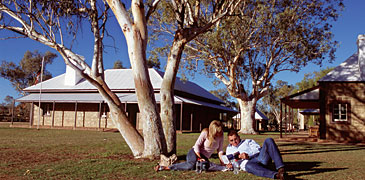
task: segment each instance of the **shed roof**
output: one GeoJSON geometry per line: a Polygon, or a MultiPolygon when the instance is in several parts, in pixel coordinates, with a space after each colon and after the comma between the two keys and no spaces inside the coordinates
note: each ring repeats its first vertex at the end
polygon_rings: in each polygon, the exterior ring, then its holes
{"type": "MultiPolygon", "coordinates": [[[[105,71],[105,80],[108,85],[112,91],[117,92],[135,92],[135,87],[134,82],[133,73],[132,69],[109,69],[105,71]]],[[[58,76],[42,82],[42,91],[47,92],[97,92],[97,89],[90,83],[84,79],[81,79],[76,85],[70,86],[64,84],[65,78],[65,73],[58,76]]],[[[175,90],[176,90],[194,95],[212,100],[220,103],[224,103],[224,102],[203,88],[196,84],[192,82],[188,81],[183,81],[176,77],[175,86],[175,90]]],[[[155,91],[160,91],[162,82],[164,73],[154,69],[149,69],[149,73],[152,85],[155,91]]],[[[29,92],[38,92],[41,87],[40,83],[37,84],[26,88],[25,87],[24,91],[29,92]]]]}
{"type": "MultiPolygon", "coordinates": [[[[255,115],[255,119],[257,119],[268,120],[268,119],[262,112],[257,109],[256,110],[255,115]]],[[[235,119],[239,119],[241,115],[239,114],[238,114],[233,117],[231,118],[235,119]]]]}
{"type": "Polygon", "coordinates": [[[365,80],[361,78],[361,75],[358,60],[358,53],[355,53],[342,63],[331,71],[325,76],[318,81],[323,82],[357,82],[361,81],[364,82],[365,80]]]}
{"type": "Polygon", "coordinates": [[[255,115],[255,119],[259,119],[268,120],[268,119],[262,112],[257,109],[256,110],[255,115]]]}
{"type": "Polygon", "coordinates": [[[319,108],[319,86],[316,86],[305,90],[291,95],[283,98],[281,100],[284,104],[288,105],[293,108],[319,108]]]}

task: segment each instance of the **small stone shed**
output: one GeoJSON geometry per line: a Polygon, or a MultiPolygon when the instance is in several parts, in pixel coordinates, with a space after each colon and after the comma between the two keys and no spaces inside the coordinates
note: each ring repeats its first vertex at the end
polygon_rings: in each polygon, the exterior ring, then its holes
{"type": "Polygon", "coordinates": [[[352,55],[340,65],[336,67],[319,81],[319,85],[310,89],[297,93],[281,99],[281,103],[285,108],[282,116],[285,117],[287,113],[289,113],[291,108],[296,108],[305,109],[303,108],[319,109],[320,118],[319,127],[319,135],[321,139],[350,142],[365,142],[365,35],[359,35],[357,40],[358,46],[358,51],[352,55]]]}

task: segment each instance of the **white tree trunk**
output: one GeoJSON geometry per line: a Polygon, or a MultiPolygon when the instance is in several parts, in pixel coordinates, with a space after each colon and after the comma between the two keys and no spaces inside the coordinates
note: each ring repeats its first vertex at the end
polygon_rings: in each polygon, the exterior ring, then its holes
{"type": "Polygon", "coordinates": [[[161,93],[160,91],[161,99],[161,119],[165,137],[166,138],[167,152],[168,155],[175,154],[176,152],[176,128],[175,122],[176,116],[174,104],[174,95],[173,91],[169,90],[172,88],[163,88],[163,86],[169,86],[170,82],[164,82],[168,80],[163,79],[165,81],[161,84],[166,84],[161,87],[161,93]]]}
{"type": "Polygon", "coordinates": [[[244,101],[240,99],[237,99],[240,106],[241,112],[241,128],[239,132],[239,133],[246,134],[257,134],[257,133],[254,128],[255,126],[255,117],[254,119],[255,113],[255,104],[254,100],[248,101],[244,101]]]}
{"type": "Polygon", "coordinates": [[[113,123],[117,128],[121,134],[131,150],[133,154],[133,156],[137,158],[142,157],[144,150],[144,142],[142,137],[138,131],[135,128],[129,121],[125,113],[120,110],[120,108],[113,103],[112,104],[108,103],[110,109],[111,117],[113,123]]]}
{"type": "Polygon", "coordinates": [[[169,55],[165,73],[164,75],[160,93],[161,95],[161,119],[166,140],[167,147],[167,151],[168,155],[175,154],[176,152],[176,128],[175,121],[176,119],[174,103],[174,86],[177,74],[182,53],[185,45],[184,40],[178,40],[175,36],[169,55]]]}
{"type": "Polygon", "coordinates": [[[272,111],[274,115],[278,125],[279,123],[280,125],[280,109],[279,111],[275,109],[272,110],[272,111]]]}
{"type": "Polygon", "coordinates": [[[107,0],[108,3],[117,19],[118,22],[123,32],[127,42],[129,58],[133,70],[135,86],[139,109],[142,116],[143,125],[144,149],[142,157],[151,158],[159,157],[160,154],[166,152],[166,145],[160,117],[158,111],[156,101],[155,101],[153,88],[149,76],[146,58],[146,50],[148,33],[147,32],[147,25],[144,8],[142,0],[132,0],[131,5],[133,20],[129,18],[129,14],[120,0],[107,0]]]}
{"type": "Polygon", "coordinates": [[[128,49],[130,58],[131,66],[133,70],[135,86],[139,109],[142,116],[143,124],[143,132],[145,144],[144,145],[144,150],[143,157],[151,158],[155,158],[166,151],[166,145],[164,136],[160,117],[158,112],[157,105],[155,100],[153,88],[150,80],[145,53],[145,49],[142,42],[140,32],[139,30],[133,28],[133,43],[128,42],[128,49]]]}

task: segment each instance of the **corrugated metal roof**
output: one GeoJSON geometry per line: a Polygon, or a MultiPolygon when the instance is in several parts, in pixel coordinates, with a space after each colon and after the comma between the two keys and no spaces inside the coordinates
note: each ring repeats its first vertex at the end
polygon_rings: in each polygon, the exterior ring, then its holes
{"type": "MultiPolygon", "coordinates": [[[[83,103],[99,103],[104,101],[102,97],[99,93],[42,93],[40,98],[39,94],[33,93],[17,99],[16,102],[37,102],[41,99],[41,102],[54,102],[61,103],[72,103],[76,102],[83,103]]],[[[200,105],[231,112],[236,112],[236,111],[224,106],[222,106],[215,104],[200,101],[191,99],[183,98],[184,97],[174,96],[175,104],[179,104],[182,102],[190,104],[200,105]]],[[[115,93],[119,98],[121,102],[133,103],[137,103],[137,96],[133,93],[115,93]]],[[[160,94],[155,93],[155,98],[157,103],[161,102],[160,101],[160,94]]]]}
{"type": "MultiPolygon", "coordinates": [[[[133,72],[131,69],[110,69],[105,71],[105,80],[109,87],[113,91],[129,91],[134,92],[135,90],[133,72]]],[[[63,74],[43,82],[42,83],[42,91],[47,92],[69,92],[76,91],[83,92],[98,91],[94,86],[84,79],[80,80],[76,85],[72,86],[68,86],[64,84],[65,79],[65,74],[63,74]]],[[[175,90],[184,92],[198,96],[213,100],[222,103],[224,102],[218,98],[210,93],[206,90],[198,85],[192,82],[188,81],[184,82],[177,78],[175,82],[175,90]]],[[[149,72],[152,85],[154,87],[155,91],[159,91],[161,87],[162,79],[164,73],[160,71],[153,69],[149,69],[149,72]]],[[[35,92],[39,91],[40,87],[40,83],[26,88],[25,87],[24,91],[29,92],[35,92]]]]}
{"type": "MultiPolygon", "coordinates": [[[[54,102],[52,101],[61,102],[90,102],[88,103],[95,102],[103,102],[104,100],[100,94],[98,93],[41,93],[41,95],[38,93],[33,93],[17,99],[16,101],[21,102],[36,102],[40,100],[42,101],[40,102],[54,102]]],[[[130,97],[130,94],[118,94],[116,95],[120,98],[118,99],[123,99],[128,98],[129,95],[130,97]]]]}
{"type": "MultiPolygon", "coordinates": [[[[100,94],[98,93],[41,93],[41,97],[38,93],[33,93],[17,99],[16,101],[21,102],[36,102],[40,100],[42,101],[40,102],[54,102],[52,101],[61,102],[86,102],[90,103],[95,102],[103,102],[104,100],[100,94]]],[[[116,93],[121,102],[137,103],[137,98],[135,94],[133,93],[116,93]]],[[[160,102],[160,94],[156,93],[155,94],[155,98],[157,102],[160,102]]],[[[175,97],[174,99],[177,103],[181,102],[181,100],[175,97]]]]}
{"type": "Polygon", "coordinates": [[[325,76],[318,81],[325,82],[343,81],[350,82],[354,82],[365,81],[365,79],[362,79],[359,67],[358,60],[358,54],[356,53],[351,56],[345,61],[335,68],[325,76]]]}

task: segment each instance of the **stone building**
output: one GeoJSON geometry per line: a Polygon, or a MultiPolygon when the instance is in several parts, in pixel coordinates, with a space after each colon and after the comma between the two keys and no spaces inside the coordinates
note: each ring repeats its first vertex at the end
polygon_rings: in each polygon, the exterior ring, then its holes
{"type": "Polygon", "coordinates": [[[319,81],[319,86],[297,93],[281,99],[281,101],[285,106],[289,106],[291,108],[306,108],[319,109],[320,118],[319,121],[319,135],[321,139],[325,139],[350,142],[355,141],[365,141],[365,35],[359,35],[357,40],[358,46],[358,51],[347,59],[343,63],[336,67],[319,81]]]}
{"type": "MultiPolygon", "coordinates": [[[[84,129],[111,129],[115,128],[109,116],[109,108],[95,87],[85,80],[71,68],[67,67],[66,73],[30,87],[23,90],[29,94],[15,101],[31,103],[30,126],[34,127],[59,128],[84,129]],[[39,103],[41,108],[39,110],[39,103]]],[[[188,81],[181,81],[178,77],[175,83],[174,95],[176,114],[176,130],[179,131],[195,132],[207,127],[212,120],[220,120],[228,114],[237,113],[236,111],[221,105],[225,103],[198,85],[188,81]]],[[[105,71],[105,79],[110,88],[119,98],[124,104],[130,122],[134,124],[137,129],[141,129],[143,125],[143,121],[140,117],[138,107],[133,78],[133,74],[131,69],[111,69],[105,71]]],[[[155,99],[159,105],[160,97],[159,93],[163,75],[163,72],[153,69],[149,69],[150,78],[155,91],[155,99]]]]}

